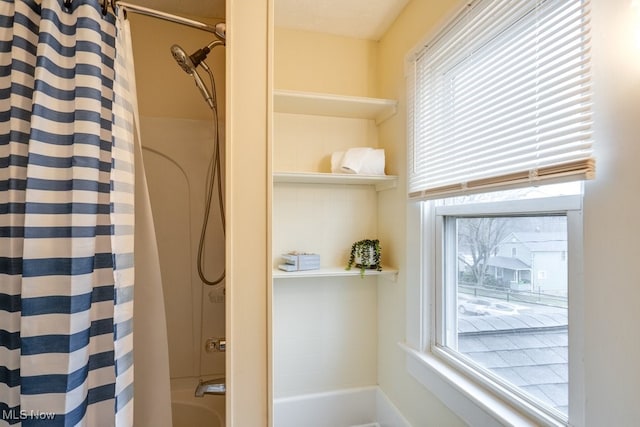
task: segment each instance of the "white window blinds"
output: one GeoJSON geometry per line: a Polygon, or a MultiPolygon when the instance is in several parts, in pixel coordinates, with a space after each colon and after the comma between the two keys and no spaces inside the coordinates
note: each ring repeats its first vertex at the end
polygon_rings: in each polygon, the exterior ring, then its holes
{"type": "Polygon", "coordinates": [[[589,34],[589,1],[563,0],[475,0],[426,47],[416,55],[409,87],[409,165],[409,197],[413,199],[430,199],[522,185],[593,178],[595,168],[591,150],[592,136],[589,34]]]}

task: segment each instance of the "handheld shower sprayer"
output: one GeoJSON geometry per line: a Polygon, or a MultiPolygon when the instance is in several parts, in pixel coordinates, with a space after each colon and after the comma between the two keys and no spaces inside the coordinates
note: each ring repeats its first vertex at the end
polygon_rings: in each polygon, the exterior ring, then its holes
{"type": "Polygon", "coordinates": [[[205,204],[205,209],[198,247],[197,264],[198,274],[203,284],[210,286],[223,286],[226,274],[224,269],[216,278],[210,280],[206,276],[204,269],[204,247],[214,187],[217,181],[218,205],[222,232],[225,233],[225,214],[222,181],[222,174],[218,120],[218,115],[216,97],[215,80],[212,72],[205,60],[212,49],[217,46],[224,46],[226,41],[226,27],[224,23],[220,23],[215,26],[215,34],[217,38],[206,46],[189,55],[179,46],[175,44],[170,49],[173,57],[181,68],[188,74],[194,78],[194,82],[212,111],[213,115],[213,123],[215,131],[214,138],[214,146],[206,181],[207,190],[205,204]],[[210,79],[211,91],[207,88],[197,70],[198,65],[202,67],[207,73],[210,79]]]}
{"type": "Polygon", "coordinates": [[[226,42],[226,24],[221,22],[215,25],[215,34],[218,39],[213,41],[206,46],[189,55],[179,46],[175,44],[171,47],[171,53],[178,64],[185,72],[193,77],[196,85],[207,103],[212,110],[216,109],[215,102],[215,90],[213,96],[205,85],[197,70],[198,65],[203,67],[208,73],[212,73],[204,61],[213,48],[220,45],[224,46],[226,42]]]}
{"type": "MultiPolygon", "coordinates": [[[[196,69],[197,65],[193,61],[191,57],[178,45],[173,45],[171,48],[171,53],[178,64],[185,72],[193,77],[196,85],[207,103],[211,109],[215,109],[215,104],[213,98],[196,69]]],[[[197,63],[199,63],[205,58],[203,58],[197,63]]]]}
{"type": "Polygon", "coordinates": [[[195,67],[192,61],[185,51],[178,45],[174,44],[171,48],[172,55],[178,64],[187,74],[191,75],[195,67]]]}

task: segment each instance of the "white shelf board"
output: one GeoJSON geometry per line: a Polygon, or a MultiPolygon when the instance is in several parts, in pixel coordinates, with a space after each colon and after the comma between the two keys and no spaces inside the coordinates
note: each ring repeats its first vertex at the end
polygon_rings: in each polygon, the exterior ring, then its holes
{"type": "MultiPolygon", "coordinates": [[[[338,277],[360,276],[360,269],[353,266],[351,270],[346,270],[344,266],[340,266],[338,267],[326,267],[314,270],[288,272],[277,269],[273,269],[273,279],[304,278],[338,277]]],[[[394,282],[397,275],[398,270],[386,266],[382,266],[382,271],[368,270],[365,272],[365,276],[393,276],[394,282]]]]}
{"type": "Polygon", "coordinates": [[[378,125],[395,114],[397,110],[397,101],[387,99],[347,96],[320,93],[283,90],[274,90],[274,111],[287,113],[317,115],[353,118],[374,119],[378,125]]]}
{"type": "Polygon", "coordinates": [[[397,184],[397,176],[391,175],[366,175],[344,174],[322,173],[309,173],[287,172],[277,172],[273,174],[273,183],[292,183],[315,184],[336,184],[359,185],[375,185],[377,191],[395,188],[397,184]]]}

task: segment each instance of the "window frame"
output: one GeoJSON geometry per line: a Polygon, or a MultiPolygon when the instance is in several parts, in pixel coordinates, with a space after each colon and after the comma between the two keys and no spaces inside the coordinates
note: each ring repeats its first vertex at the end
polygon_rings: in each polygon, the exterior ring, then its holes
{"type": "Polygon", "coordinates": [[[436,207],[433,201],[409,203],[407,223],[407,236],[418,235],[417,239],[408,239],[407,256],[408,279],[407,298],[407,342],[401,346],[407,351],[407,369],[416,379],[444,401],[458,415],[468,422],[477,422],[480,417],[487,417],[495,423],[560,426],[569,424],[581,426],[584,422],[584,365],[581,356],[584,348],[582,270],[583,233],[582,224],[582,195],[545,198],[436,207]],[[538,215],[543,214],[567,214],[569,319],[569,406],[568,423],[520,398],[502,385],[500,380],[488,380],[437,344],[438,338],[442,338],[442,323],[438,314],[443,312],[442,301],[442,270],[444,233],[444,216],[519,215],[538,215]]]}

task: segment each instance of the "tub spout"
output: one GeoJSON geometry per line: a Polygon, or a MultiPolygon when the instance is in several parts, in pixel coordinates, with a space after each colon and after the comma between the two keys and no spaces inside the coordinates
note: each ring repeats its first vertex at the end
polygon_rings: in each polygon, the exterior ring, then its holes
{"type": "Polygon", "coordinates": [[[195,391],[195,397],[202,397],[206,394],[220,395],[224,395],[226,393],[226,389],[225,378],[211,379],[213,380],[203,381],[201,379],[195,391]]]}

